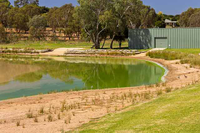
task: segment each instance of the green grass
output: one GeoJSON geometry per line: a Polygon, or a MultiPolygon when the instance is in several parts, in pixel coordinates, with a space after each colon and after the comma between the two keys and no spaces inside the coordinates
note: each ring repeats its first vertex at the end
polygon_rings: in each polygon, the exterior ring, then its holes
{"type": "Polygon", "coordinates": [[[166,51],[170,51],[181,52],[188,54],[192,54],[199,55],[200,53],[200,49],[166,49],[166,51]]]}
{"type": "Polygon", "coordinates": [[[165,94],[154,100],[150,102],[139,105],[132,106],[128,111],[122,113],[109,115],[95,122],[95,121],[86,124],[74,132],[87,133],[130,133],[134,132],[151,133],[195,133],[200,132],[200,84],[188,87],[171,93],[165,94]]]}
{"type": "MultiPolygon", "coordinates": [[[[56,42],[52,41],[19,41],[19,42],[7,44],[0,44],[0,48],[21,48],[25,49],[23,48],[36,49],[48,49],[65,48],[81,48],[90,49],[93,44],[91,42],[79,41],[68,41],[64,42],[60,41],[54,41],[56,42]]],[[[107,40],[104,48],[109,48],[110,42],[110,40],[108,40],[108,42],[107,40]]],[[[123,42],[122,47],[127,48],[128,48],[128,42],[126,41],[127,42],[123,42]]],[[[116,42],[114,42],[114,48],[118,48],[118,43],[116,42]]]]}

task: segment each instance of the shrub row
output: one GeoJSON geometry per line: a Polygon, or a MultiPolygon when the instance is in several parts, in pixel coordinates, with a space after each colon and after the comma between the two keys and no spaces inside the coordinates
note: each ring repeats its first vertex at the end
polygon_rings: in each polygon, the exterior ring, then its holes
{"type": "Polygon", "coordinates": [[[188,55],[186,54],[181,52],[169,51],[151,51],[153,52],[148,52],[147,55],[148,56],[152,58],[156,58],[168,60],[173,60],[182,59],[186,56],[188,55]]]}
{"type": "Polygon", "coordinates": [[[153,52],[148,52],[147,55],[148,56],[152,58],[156,58],[168,60],[175,60],[179,59],[180,60],[182,64],[191,64],[193,66],[200,66],[200,56],[192,54],[188,54],[180,52],[170,51],[151,51],[153,52]]]}

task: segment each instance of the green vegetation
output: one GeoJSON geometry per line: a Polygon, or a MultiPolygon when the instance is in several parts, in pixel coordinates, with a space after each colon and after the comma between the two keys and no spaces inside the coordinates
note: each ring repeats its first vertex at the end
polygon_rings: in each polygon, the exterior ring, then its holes
{"type": "Polygon", "coordinates": [[[188,63],[186,64],[191,64],[191,68],[193,66],[200,66],[200,56],[198,55],[197,54],[198,49],[196,50],[189,50],[191,49],[185,50],[186,49],[182,50],[180,49],[178,50],[172,50],[156,51],[148,52],[147,55],[148,56],[152,58],[158,58],[168,60],[175,60],[180,59],[181,63],[183,64],[188,63]],[[197,53],[195,54],[190,54],[192,53],[197,53]]]}
{"type": "Polygon", "coordinates": [[[200,131],[199,123],[200,124],[199,118],[200,102],[200,84],[194,86],[190,86],[181,90],[178,90],[174,92],[166,94],[152,101],[143,104],[130,107],[127,111],[122,113],[109,115],[99,120],[91,122],[78,129],[78,132],[83,133],[98,133],[105,132],[109,133],[118,132],[157,132],[161,133],[172,132],[196,132],[200,131]]]}
{"type": "Polygon", "coordinates": [[[200,20],[200,8],[189,8],[187,11],[183,12],[180,16],[179,22],[181,27],[200,27],[200,22],[199,24],[200,20]]]}
{"type": "Polygon", "coordinates": [[[159,58],[167,60],[173,60],[185,58],[187,55],[187,54],[181,52],[169,51],[151,51],[153,52],[148,52],[147,55],[148,56],[152,58],[159,58]]]}
{"type": "MultiPolygon", "coordinates": [[[[65,48],[81,48],[90,49],[92,44],[93,43],[82,41],[66,41],[68,42],[60,41],[19,41],[19,42],[7,44],[0,44],[0,48],[14,48],[31,49],[48,49],[65,48]]],[[[110,40],[106,41],[104,48],[109,48],[110,42],[110,40]]],[[[125,42],[122,44],[122,48],[128,48],[128,42],[125,42]]],[[[116,42],[114,42],[113,48],[118,48],[118,43],[116,42]]]]}

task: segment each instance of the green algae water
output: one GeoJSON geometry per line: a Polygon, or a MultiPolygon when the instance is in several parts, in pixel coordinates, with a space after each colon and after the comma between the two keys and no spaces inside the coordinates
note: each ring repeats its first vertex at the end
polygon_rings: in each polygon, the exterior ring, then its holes
{"type": "Polygon", "coordinates": [[[150,62],[132,59],[118,58],[97,58],[95,57],[91,58],[83,57],[56,57],[52,58],[36,57],[30,57],[8,56],[2,56],[0,59],[0,100],[23,97],[24,96],[29,96],[48,93],[53,92],[57,92],[75,90],[85,90],[104,89],[111,88],[130,87],[153,84],[161,82],[161,79],[165,72],[165,69],[158,65],[150,62]]]}

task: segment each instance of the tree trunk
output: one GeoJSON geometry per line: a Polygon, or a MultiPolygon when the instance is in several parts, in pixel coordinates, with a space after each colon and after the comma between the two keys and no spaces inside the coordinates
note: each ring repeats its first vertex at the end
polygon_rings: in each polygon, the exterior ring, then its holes
{"type": "Polygon", "coordinates": [[[100,49],[100,48],[99,35],[97,35],[95,39],[95,49],[100,49]]]}
{"type": "Polygon", "coordinates": [[[101,49],[103,49],[105,44],[106,38],[104,38],[104,41],[102,46],[101,49]]]}
{"type": "Polygon", "coordinates": [[[98,40],[95,44],[95,49],[100,49],[100,44],[98,40]]]}
{"type": "Polygon", "coordinates": [[[113,49],[113,44],[115,36],[116,35],[113,35],[112,40],[110,45],[110,49],[113,49]]]}
{"type": "Polygon", "coordinates": [[[122,42],[120,40],[119,43],[119,48],[121,49],[122,42]]]}

